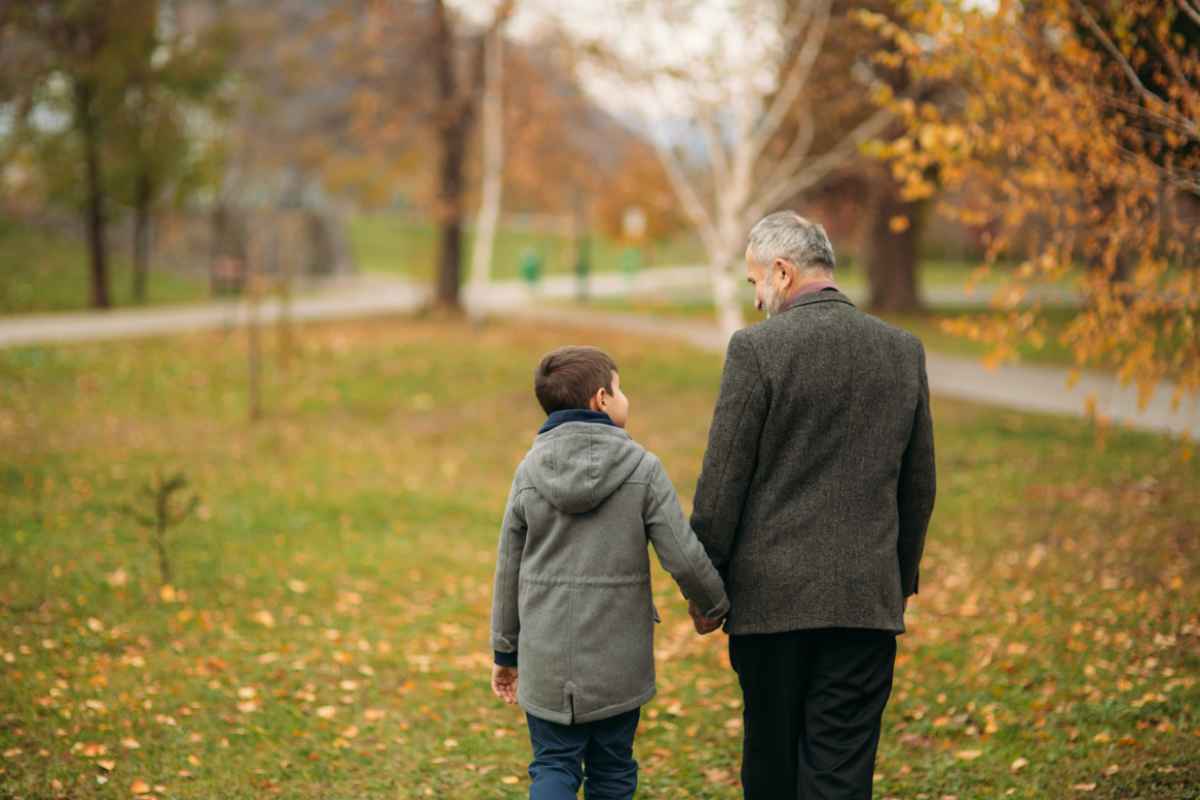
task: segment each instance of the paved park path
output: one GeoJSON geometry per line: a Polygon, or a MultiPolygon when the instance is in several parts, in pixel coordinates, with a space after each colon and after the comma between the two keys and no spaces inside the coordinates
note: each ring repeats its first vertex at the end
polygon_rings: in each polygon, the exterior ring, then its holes
{"type": "MultiPolygon", "coordinates": [[[[1170,407],[1171,385],[1160,387],[1145,410],[1139,412],[1135,388],[1122,386],[1107,373],[1086,372],[1073,388],[1067,389],[1067,370],[1053,367],[1011,364],[990,371],[976,359],[930,353],[927,360],[931,389],[939,394],[1027,411],[1082,415],[1087,395],[1094,396],[1098,413],[1112,421],[1138,428],[1197,438],[1200,434],[1200,402],[1186,401],[1178,410],[1170,407]]],[[[248,312],[245,302],[221,302],[101,312],[72,312],[0,317],[0,347],[147,336],[206,329],[229,329],[245,323],[248,312]]],[[[466,291],[466,303],[489,314],[533,321],[617,329],[624,332],[682,340],[709,351],[722,352],[725,341],[709,322],[553,307],[538,303],[539,299],[561,300],[574,296],[578,287],[572,276],[553,276],[545,280],[536,295],[516,281],[494,283],[483,303],[466,291]]],[[[370,276],[334,284],[291,300],[293,320],[330,320],[415,311],[428,301],[428,289],[400,279],[370,276]]],[[[683,267],[646,270],[631,280],[623,275],[594,275],[589,287],[591,297],[690,291],[704,285],[703,269],[683,267]]],[[[946,287],[925,292],[930,304],[986,304],[987,293],[967,297],[961,290],[946,287]]],[[[278,300],[262,303],[257,315],[264,324],[276,320],[282,311],[278,300]]],[[[853,300],[863,300],[859,293],[849,291],[853,300]]]]}

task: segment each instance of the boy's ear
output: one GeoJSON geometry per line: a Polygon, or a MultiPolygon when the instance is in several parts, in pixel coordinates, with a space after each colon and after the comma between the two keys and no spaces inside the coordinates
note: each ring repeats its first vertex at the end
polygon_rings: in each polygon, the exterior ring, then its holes
{"type": "Polygon", "coordinates": [[[589,409],[593,411],[603,411],[603,401],[607,392],[605,388],[601,387],[597,392],[593,394],[589,400],[589,409]]]}

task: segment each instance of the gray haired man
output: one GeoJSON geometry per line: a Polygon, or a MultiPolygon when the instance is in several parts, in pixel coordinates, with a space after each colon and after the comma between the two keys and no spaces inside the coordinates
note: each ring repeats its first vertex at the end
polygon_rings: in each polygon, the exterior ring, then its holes
{"type": "MultiPolygon", "coordinates": [[[[725,581],[732,608],[725,622],[732,662],[744,695],[743,787],[747,800],[810,798],[870,798],[882,715],[891,691],[897,634],[903,632],[906,598],[917,592],[919,566],[935,494],[935,465],[924,351],[919,339],[858,310],[834,283],[835,253],[822,227],[786,210],[767,216],[752,228],[746,253],[747,275],[767,320],[735,334],[730,342],[690,523],[725,581]]],[[[718,626],[692,609],[700,631],[718,626]]]]}

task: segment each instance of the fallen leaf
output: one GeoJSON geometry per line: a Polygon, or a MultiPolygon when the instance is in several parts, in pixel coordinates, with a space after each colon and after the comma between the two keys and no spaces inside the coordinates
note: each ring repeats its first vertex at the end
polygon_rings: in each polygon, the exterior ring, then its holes
{"type": "Polygon", "coordinates": [[[137,779],[130,784],[130,791],[136,795],[141,795],[148,794],[151,790],[150,785],[143,780],[137,779]]]}
{"type": "Polygon", "coordinates": [[[1023,757],[1019,757],[1014,760],[1010,766],[1011,771],[1018,772],[1029,764],[1028,760],[1023,757]]]}
{"type": "Polygon", "coordinates": [[[955,753],[955,757],[961,760],[970,761],[979,758],[982,754],[982,750],[960,750],[955,753]]]}

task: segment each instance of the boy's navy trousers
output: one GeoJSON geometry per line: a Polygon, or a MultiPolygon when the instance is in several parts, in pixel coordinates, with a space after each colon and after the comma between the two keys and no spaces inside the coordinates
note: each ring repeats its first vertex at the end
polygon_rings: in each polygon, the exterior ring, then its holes
{"type": "Polygon", "coordinates": [[[633,757],[632,746],[640,715],[640,709],[634,709],[616,716],[596,721],[572,725],[551,722],[526,714],[534,754],[528,771],[532,781],[530,800],[564,800],[576,797],[580,786],[584,786],[586,800],[628,800],[633,797],[637,784],[638,765],[633,757]]]}

